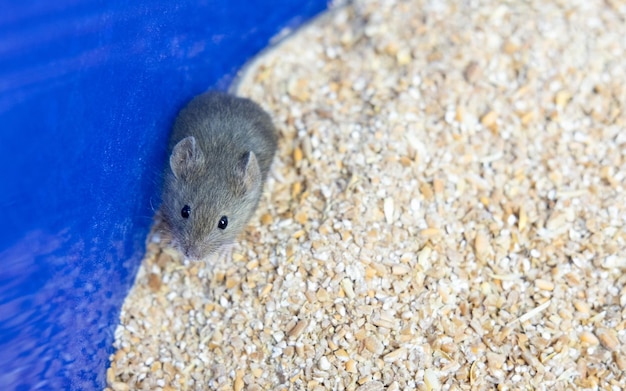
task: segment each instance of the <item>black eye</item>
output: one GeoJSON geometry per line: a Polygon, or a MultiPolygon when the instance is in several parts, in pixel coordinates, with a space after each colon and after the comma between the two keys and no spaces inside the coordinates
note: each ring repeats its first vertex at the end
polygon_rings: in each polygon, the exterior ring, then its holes
{"type": "Polygon", "coordinates": [[[222,230],[226,228],[228,224],[228,220],[227,216],[222,216],[219,221],[218,224],[218,228],[222,229],[222,230]]]}
{"type": "Polygon", "coordinates": [[[190,206],[186,205],[184,205],[184,206],[181,210],[181,216],[186,219],[190,216],[191,209],[190,206]]]}

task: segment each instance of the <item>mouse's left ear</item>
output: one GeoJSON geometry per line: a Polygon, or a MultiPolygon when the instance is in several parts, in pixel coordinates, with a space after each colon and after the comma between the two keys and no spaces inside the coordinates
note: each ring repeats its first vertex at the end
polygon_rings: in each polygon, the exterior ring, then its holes
{"type": "Polygon", "coordinates": [[[261,173],[259,165],[256,156],[253,151],[248,151],[242,155],[239,162],[238,173],[242,178],[246,191],[249,191],[259,186],[261,182],[261,173]]]}
{"type": "Polygon", "coordinates": [[[187,180],[200,172],[204,163],[204,156],[196,141],[195,137],[189,136],[177,143],[173,149],[170,158],[170,167],[176,178],[180,180],[187,180]]]}

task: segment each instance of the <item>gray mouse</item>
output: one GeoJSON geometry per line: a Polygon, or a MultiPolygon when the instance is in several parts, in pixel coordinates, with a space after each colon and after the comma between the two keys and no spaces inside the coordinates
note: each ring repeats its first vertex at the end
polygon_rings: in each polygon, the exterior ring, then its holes
{"type": "Polygon", "coordinates": [[[246,225],[257,207],[270,166],[277,147],[277,133],[270,117],[259,105],[248,99],[217,92],[208,92],[194,98],[177,116],[169,142],[170,159],[165,173],[161,212],[165,230],[171,235],[173,245],[189,260],[203,260],[218,252],[228,249],[246,225]]]}

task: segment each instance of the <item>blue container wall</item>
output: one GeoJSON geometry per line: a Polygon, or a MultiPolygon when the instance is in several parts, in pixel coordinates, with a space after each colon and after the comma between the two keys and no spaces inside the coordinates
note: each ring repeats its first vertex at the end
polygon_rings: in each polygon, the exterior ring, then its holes
{"type": "Polygon", "coordinates": [[[285,27],[295,27],[325,8],[326,0],[212,0],[182,1],[11,0],[3,2],[0,16],[0,390],[100,390],[105,384],[105,373],[121,306],[139,265],[154,209],[158,207],[162,168],[166,159],[165,143],[175,114],[192,96],[212,87],[224,90],[242,64],[268,44],[269,39],[285,27]]]}

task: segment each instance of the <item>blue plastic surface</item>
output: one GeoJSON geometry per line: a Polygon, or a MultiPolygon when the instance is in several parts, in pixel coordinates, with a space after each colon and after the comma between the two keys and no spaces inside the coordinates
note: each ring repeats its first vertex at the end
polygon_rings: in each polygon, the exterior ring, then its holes
{"type": "Polygon", "coordinates": [[[176,112],[194,95],[212,87],[225,90],[237,70],[284,27],[295,27],[327,7],[325,0],[102,1],[91,0],[9,0],[2,3],[0,21],[0,390],[88,390],[104,388],[106,368],[120,309],[138,267],[154,209],[158,207],[167,136],[176,112]]]}

